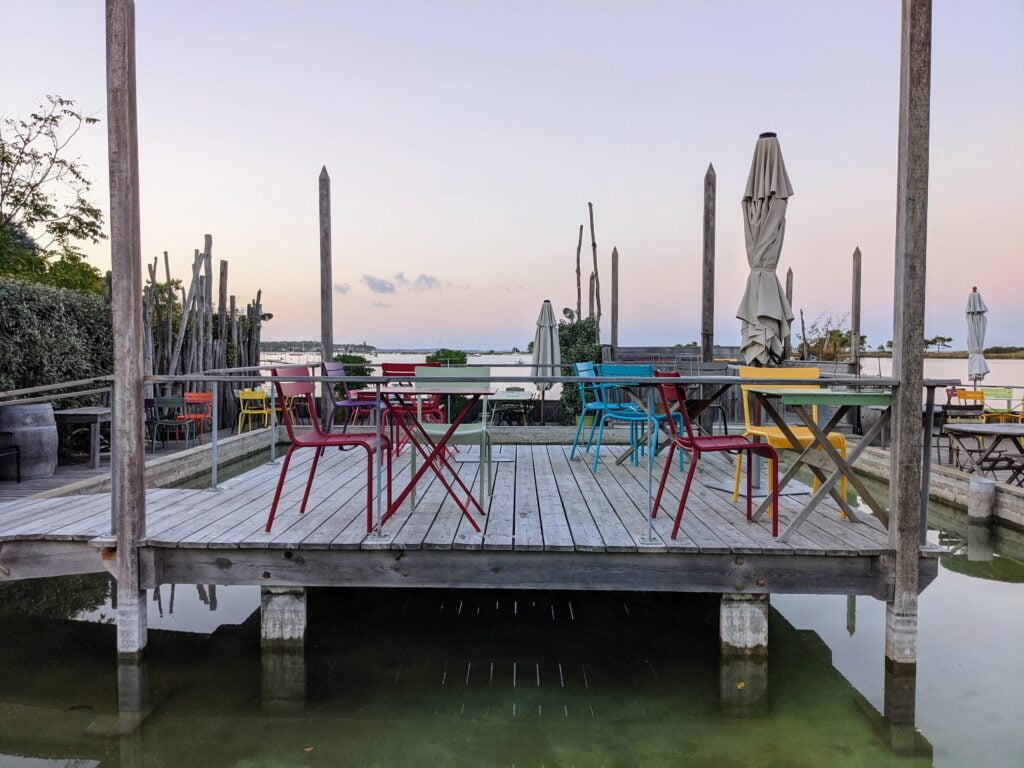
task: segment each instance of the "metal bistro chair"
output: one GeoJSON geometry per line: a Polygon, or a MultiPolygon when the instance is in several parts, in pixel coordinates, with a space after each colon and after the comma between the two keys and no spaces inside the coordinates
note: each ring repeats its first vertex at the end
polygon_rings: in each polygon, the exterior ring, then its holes
{"type": "MultiPolygon", "coordinates": [[[[498,400],[492,409],[492,422],[496,425],[512,425],[529,426],[532,420],[531,415],[533,404],[533,398],[522,400],[498,400]]],[[[506,392],[525,393],[525,387],[510,386],[505,388],[506,392]]]]}
{"type": "MultiPolygon", "coordinates": [[[[348,427],[360,423],[374,423],[375,399],[361,397],[359,392],[365,392],[372,397],[374,392],[365,390],[350,390],[346,381],[344,364],[337,362],[321,362],[321,368],[324,376],[337,380],[328,386],[329,400],[329,409],[325,422],[329,430],[333,427],[336,412],[341,409],[343,417],[340,432],[345,433],[348,427]]],[[[385,411],[385,404],[381,402],[381,411],[385,411]]]]}
{"type": "MultiPolygon", "coordinates": [[[[621,410],[621,404],[607,399],[608,385],[585,381],[577,382],[582,409],[578,417],[578,425],[570,452],[570,459],[574,459],[576,450],[579,444],[582,431],[588,417],[591,419],[591,426],[586,444],[584,448],[585,453],[589,453],[593,443],[595,434],[602,422],[603,415],[610,410],[621,410]]],[[[573,374],[582,379],[592,379],[596,377],[595,365],[589,362],[573,363],[573,374]]],[[[595,456],[595,472],[597,461],[595,456]]]]}
{"type": "Polygon", "coordinates": [[[156,414],[156,420],[153,426],[153,451],[156,441],[160,440],[162,446],[166,446],[168,436],[172,434],[176,443],[183,439],[188,449],[190,440],[197,441],[196,421],[185,418],[186,406],[185,398],[181,396],[154,397],[154,407],[156,414]]]}
{"type": "Polygon", "coordinates": [[[236,431],[239,435],[243,431],[243,426],[247,424],[249,430],[253,429],[254,422],[258,420],[264,428],[269,426],[272,412],[268,396],[261,390],[242,389],[237,393],[240,407],[236,431]]]}
{"type": "MultiPolygon", "coordinates": [[[[652,511],[652,517],[656,517],[670,472],[673,453],[678,449],[690,454],[689,464],[671,535],[672,539],[676,538],[681,524],[688,496],[696,467],[702,453],[721,452],[757,454],[770,460],[772,471],[772,536],[778,536],[778,458],[776,450],[767,443],[755,443],[743,436],[731,435],[698,436],[692,424],[686,405],[686,386],[680,383],[667,383],[659,386],[660,399],[666,412],[677,403],[686,432],[681,433],[674,419],[667,420],[672,437],[652,511]]],[[[748,461],[747,482],[747,521],[752,519],[752,475],[749,466],[754,462],[748,461]]]]}
{"type": "MultiPolygon", "coordinates": [[[[387,507],[391,508],[392,494],[392,462],[389,438],[382,435],[379,446],[375,434],[330,433],[323,430],[317,417],[314,395],[315,387],[312,381],[294,382],[276,380],[274,384],[281,403],[293,398],[297,409],[303,404],[312,427],[311,431],[300,434],[295,430],[294,417],[291,408],[283,408],[282,416],[290,441],[283,463],[279,479],[265,528],[266,533],[271,531],[292,455],[297,448],[311,448],[315,450],[300,508],[300,514],[304,513],[319,460],[327,448],[357,446],[363,448],[367,455],[366,494],[366,532],[371,533],[373,529],[372,503],[374,483],[373,468],[375,451],[382,450],[386,459],[387,507]]],[[[310,369],[304,365],[271,370],[273,377],[307,377],[311,375],[310,369]]]]}
{"type": "Polygon", "coordinates": [[[212,432],[213,426],[213,395],[209,392],[185,392],[184,396],[185,406],[184,419],[195,422],[198,430],[199,442],[202,443],[202,437],[208,423],[212,432]]]}

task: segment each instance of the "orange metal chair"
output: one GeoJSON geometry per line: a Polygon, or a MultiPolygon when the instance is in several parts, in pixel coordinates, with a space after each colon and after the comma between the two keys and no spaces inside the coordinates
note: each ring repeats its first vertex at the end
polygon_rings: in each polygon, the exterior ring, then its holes
{"type": "Polygon", "coordinates": [[[209,392],[186,392],[184,395],[185,407],[182,419],[195,422],[197,433],[201,444],[206,424],[209,423],[211,430],[214,429],[213,420],[213,395],[209,392]]]}

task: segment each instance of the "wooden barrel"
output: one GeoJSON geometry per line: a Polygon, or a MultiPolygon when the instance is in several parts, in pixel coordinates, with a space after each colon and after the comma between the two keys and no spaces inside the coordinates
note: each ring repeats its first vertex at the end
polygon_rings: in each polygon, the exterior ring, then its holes
{"type": "MultiPolygon", "coordinates": [[[[51,403],[0,406],[0,441],[4,444],[15,444],[20,447],[21,475],[23,480],[53,476],[56,468],[58,456],[58,436],[51,403]]],[[[11,456],[10,460],[0,461],[0,479],[13,481],[16,477],[16,464],[11,456]]]]}

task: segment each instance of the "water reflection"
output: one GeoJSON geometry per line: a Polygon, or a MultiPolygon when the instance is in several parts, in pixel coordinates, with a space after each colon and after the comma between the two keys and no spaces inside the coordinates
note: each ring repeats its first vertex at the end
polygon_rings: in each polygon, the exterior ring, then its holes
{"type": "Polygon", "coordinates": [[[930,759],[894,756],[880,716],[832,666],[830,650],[815,633],[797,630],[772,610],[768,660],[740,658],[720,664],[716,596],[682,595],[337,590],[310,593],[309,643],[305,655],[260,652],[258,616],[207,635],[152,630],[148,665],[132,669],[116,666],[113,626],[13,615],[0,626],[0,707],[3,711],[0,752],[41,758],[70,757],[113,765],[356,765],[679,765],[931,765],[930,759]]]}

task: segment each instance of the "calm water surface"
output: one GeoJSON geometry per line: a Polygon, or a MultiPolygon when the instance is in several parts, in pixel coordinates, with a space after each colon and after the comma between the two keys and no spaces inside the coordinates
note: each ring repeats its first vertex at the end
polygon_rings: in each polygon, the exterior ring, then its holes
{"type": "Polygon", "coordinates": [[[258,588],[180,585],[150,593],[149,709],[140,727],[131,730],[118,715],[118,680],[108,582],[103,575],[0,586],[0,766],[22,768],[49,766],[677,766],[1024,766],[1024,567],[1016,560],[1024,550],[1024,535],[1008,532],[982,542],[955,511],[933,508],[933,516],[946,530],[931,536],[955,551],[921,599],[916,725],[933,754],[897,755],[891,750],[882,719],[884,604],[869,598],[773,596],[768,665],[720,664],[715,596],[506,592],[366,590],[311,590],[309,643],[305,658],[259,653],[258,588]]]}

